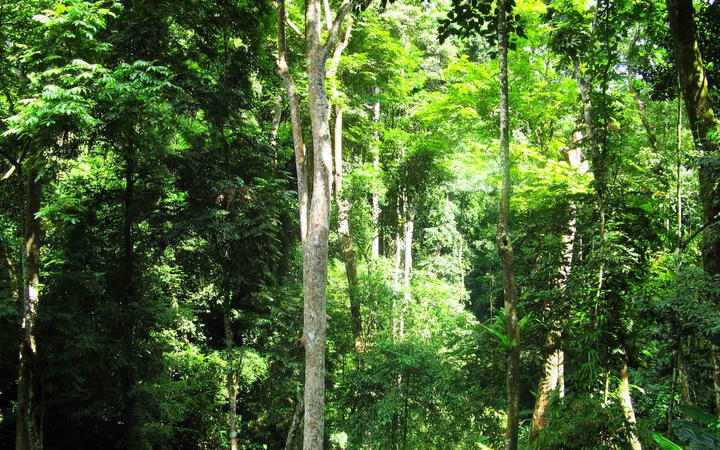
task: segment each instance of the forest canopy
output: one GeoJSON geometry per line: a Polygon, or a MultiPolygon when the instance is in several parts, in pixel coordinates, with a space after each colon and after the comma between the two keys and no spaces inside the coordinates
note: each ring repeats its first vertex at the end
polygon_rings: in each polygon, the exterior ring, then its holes
{"type": "Polygon", "coordinates": [[[506,449],[720,449],[720,213],[720,3],[713,0],[122,0],[15,0],[0,4],[0,449],[178,449],[506,449]]]}

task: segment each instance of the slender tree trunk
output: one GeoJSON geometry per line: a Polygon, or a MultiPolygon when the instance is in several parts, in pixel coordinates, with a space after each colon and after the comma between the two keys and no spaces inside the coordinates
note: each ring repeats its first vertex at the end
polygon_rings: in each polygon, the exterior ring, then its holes
{"type": "Polygon", "coordinates": [[[670,403],[668,407],[667,420],[667,425],[668,437],[671,433],[672,427],[671,423],[674,418],[674,410],[675,396],[677,384],[677,354],[674,355],[672,366],[672,381],[670,397],[670,403]]]}
{"type": "Polygon", "coordinates": [[[411,287],[412,257],[412,245],[414,233],[414,219],[415,213],[413,208],[406,204],[405,208],[407,212],[406,221],[404,227],[404,290],[403,301],[400,309],[399,330],[399,336],[401,340],[404,339],[405,323],[407,310],[412,298],[411,287]]]}
{"type": "Polygon", "coordinates": [[[313,192],[311,201],[307,236],[303,244],[304,327],[303,339],[305,343],[305,391],[304,395],[305,415],[304,450],[318,450],[323,448],[324,437],[325,361],[327,328],[326,299],[329,223],[331,195],[331,176],[333,160],[328,113],[325,65],[330,48],[334,48],[340,26],[350,7],[350,0],[343,1],[324,45],[320,42],[322,25],[321,18],[321,5],[319,0],[307,0],[306,5],[306,17],[305,32],[309,106],[312,130],[313,152],[313,192]]]}
{"type": "Polygon", "coordinates": [[[42,190],[42,182],[38,178],[38,172],[36,167],[29,167],[32,162],[28,161],[26,171],[25,222],[25,231],[23,255],[23,300],[21,305],[22,309],[22,339],[20,350],[18,390],[18,408],[16,450],[42,450],[42,437],[39,430],[36,389],[36,378],[35,367],[37,352],[35,337],[35,326],[39,301],[39,288],[41,221],[37,216],[41,206],[42,190]]]}
{"type": "Polygon", "coordinates": [[[295,156],[300,230],[301,241],[304,242],[307,236],[309,210],[308,209],[309,199],[306,157],[306,149],[304,144],[298,94],[294,81],[289,71],[287,63],[287,56],[285,28],[285,0],[280,0],[279,5],[278,36],[278,48],[279,52],[276,71],[285,84],[290,111],[295,156]]]}
{"type": "MultiPolygon", "coordinates": [[[[697,43],[694,19],[694,9],[692,0],[666,0],[671,32],[673,36],[675,56],[679,70],[681,90],[696,147],[701,151],[706,158],[717,158],[720,149],[716,140],[710,135],[718,128],[718,120],[713,109],[709,93],[708,80],[704,72],[702,57],[697,43]]],[[[720,176],[715,168],[716,163],[702,158],[699,169],[700,197],[703,208],[704,224],[708,224],[716,220],[720,214],[720,176]]],[[[705,271],[711,277],[720,274],[720,235],[716,230],[709,228],[704,232],[702,244],[702,254],[705,271]]],[[[717,305],[720,299],[713,298],[717,305]]]]}
{"type": "Polygon", "coordinates": [[[304,403],[301,395],[296,405],[291,424],[288,434],[286,439],[285,450],[293,450],[294,447],[295,437],[300,427],[303,417],[304,407],[304,403]]]}
{"type": "MultiPolygon", "coordinates": [[[[373,156],[373,167],[375,174],[379,174],[380,166],[380,153],[379,149],[380,143],[379,131],[380,113],[380,104],[379,97],[380,91],[378,86],[375,86],[374,92],[376,97],[376,101],[374,105],[374,121],[375,129],[373,133],[374,137],[373,156]]],[[[372,245],[372,259],[378,259],[380,252],[379,220],[380,214],[379,194],[376,189],[373,189],[372,198],[372,203],[373,225],[374,231],[372,245]]]]}
{"type": "Polygon", "coordinates": [[[277,138],[277,134],[278,134],[282,116],[283,96],[279,94],[277,96],[275,105],[273,111],[273,115],[272,128],[270,142],[273,149],[273,166],[277,166],[278,160],[277,138]]]}
{"type": "Polygon", "coordinates": [[[497,5],[498,17],[500,94],[500,144],[502,175],[502,189],[499,218],[496,239],[498,247],[498,252],[503,264],[506,325],[508,340],[512,345],[507,354],[507,427],[505,437],[505,450],[517,450],[519,425],[519,399],[520,383],[519,374],[520,366],[519,343],[519,319],[518,319],[513,247],[509,234],[510,200],[511,194],[509,132],[509,109],[507,61],[509,44],[506,17],[506,0],[499,0],[497,5]]]}
{"type": "Polygon", "coordinates": [[[623,354],[619,372],[620,380],[618,391],[626,422],[627,422],[630,428],[630,443],[633,450],[641,450],[642,447],[637,436],[636,427],[637,423],[631,399],[629,384],[628,365],[628,357],[626,349],[622,349],[623,354]]]}
{"type": "MultiPolygon", "coordinates": [[[[362,351],[362,324],[360,302],[358,292],[357,258],[350,232],[349,222],[350,204],[343,196],[343,146],[342,142],[343,120],[343,111],[341,105],[335,103],[334,108],[335,118],[334,123],[334,192],[338,213],[338,234],[347,278],[350,304],[351,320],[355,349],[358,353],[362,351]]],[[[336,45],[331,63],[327,75],[332,81],[332,92],[334,99],[339,96],[337,82],[334,78],[339,67],[341,54],[348,45],[353,23],[348,23],[344,39],[336,45]]]]}
{"type": "Polygon", "coordinates": [[[357,259],[349,228],[349,221],[350,203],[343,196],[342,139],[342,107],[335,105],[335,198],[338,210],[338,233],[348,284],[352,329],[356,352],[360,352],[362,345],[361,339],[362,329],[361,313],[358,292],[357,259]]]}
{"type": "Polygon", "coordinates": [[[234,359],[234,334],[231,321],[230,293],[226,291],[223,303],[223,321],[226,344],[227,371],[226,369],[226,385],[228,393],[229,409],[229,437],[231,450],[238,450],[237,429],[237,394],[236,371],[234,359]]]}

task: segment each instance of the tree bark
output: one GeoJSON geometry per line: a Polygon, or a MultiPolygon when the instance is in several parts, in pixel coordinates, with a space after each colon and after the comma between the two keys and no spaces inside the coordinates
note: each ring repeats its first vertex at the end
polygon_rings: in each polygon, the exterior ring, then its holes
{"type": "Polygon", "coordinates": [[[500,145],[502,176],[502,190],[498,225],[496,239],[498,247],[498,252],[503,264],[505,312],[506,316],[506,328],[511,346],[507,353],[507,425],[505,437],[505,450],[517,450],[518,443],[519,413],[519,393],[520,387],[519,370],[520,366],[519,343],[519,323],[518,319],[513,245],[509,235],[510,199],[511,195],[509,133],[509,110],[507,61],[509,44],[506,16],[507,4],[505,0],[499,0],[497,5],[498,19],[499,58],[500,98],[500,145]]]}
{"type": "Polygon", "coordinates": [[[42,450],[42,440],[38,420],[35,367],[37,354],[35,338],[35,326],[39,302],[40,249],[41,229],[41,219],[36,216],[40,210],[42,194],[42,182],[38,178],[37,167],[31,167],[32,161],[26,161],[25,231],[23,255],[23,297],[21,305],[22,309],[22,341],[20,347],[18,390],[18,408],[16,446],[16,450],[42,450]]]}
{"type": "MultiPolygon", "coordinates": [[[[716,140],[711,137],[711,132],[717,130],[718,122],[709,95],[708,80],[704,72],[702,57],[697,43],[694,19],[694,9],[692,0],[666,0],[671,32],[673,36],[675,56],[680,77],[681,90],[696,147],[703,153],[704,157],[701,161],[699,169],[700,197],[703,208],[703,217],[705,225],[715,220],[720,213],[720,199],[719,176],[712,161],[707,158],[717,158],[720,149],[716,140]]],[[[709,228],[704,232],[702,244],[702,255],[705,271],[711,277],[720,274],[720,236],[716,229],[709,228]]]]}
{"type": "Polygon", "coordinates": [[[636,433],[636,419],[631,399],[629,387],[628,362],[628,357],[626,349],[622,348],[622,358],[619,372],[620,380],[618,390],[618,394],[620,398],[626,422],[630,428],[630,443],[633,450],[641,450],[642,447],[636,433]]]}
{"type": "Polygon", "coordinates": [[[529,439],[531,442],[536,439],[540,431],[546,427],[547,421],[546,413],[550,398],[553,392],[558,388],[561,372],[560,367],[562,363],[561,349],[554,347],[559,345],[560,333],[553,332],[548,334],[548,346],[553,349],[546,359],[544,366],[544,374],[540,381],[534,409],[529,439]]]}
{"type": "Polygon", "coordinates": [[[308,90],[313,146],[313,190],[307,227],[307,235],[303,243],[304,328],[305,354],[305,390],[304,394],[305,414],[304,450],[323,449],[324,431],[325,358],[327,329],[326,298],[329,224],[331,193],[331,176],[333,160],[328,113],[325,64],[330,50],[335,46],[339,29],[350,7],[350,0],[344,0],[339,9],[325,44],[321,43],[322,22],[321,13],[322,6],[319,0],[308,0],[306,4],[305,45],[308,81],[308,90]]]}
{"type": "Polygon", "coordinates": [[[679,405],[680,406],[690,405],[690,394],[689,377],[687,371],[687,367],[682,340],[682,338],[677,339],[676,352],[677,385],[680,396],[679,405]]]}
{"type": "MultiPolygon", "coordinates": [[[[350,232],[349,217],[351,206],[348,200],[343,197],[343,181],[344,177],[343,166],[342,140],[343,122],[343,110],[340,104],[333,105],[335,117],[334,142],[334,194],[338,212],[338,232],[342,255],[348,283],[348,290],[350,303],[351,321],[355,350],[359,354],[362,350],[362,323],[359,297],[358,292],[357,258],[350,232]]],[[[348,45],[353,23],[348,23],[344,39],[336,45],[327,75],[332,81],[332,96],[337,99],[339,92],[335,77],[339,67],[341,54],[348,45]]]]}
{"type": "Polygon", "coordinates": [[[290,111],[295,156],[300,230],[301,242],[305,241],[307,235],[308,221],[308,209],[309,199],[305,144],[303,138],[298,93],[293,79],[287,64],[287,52],[285,28],[286,21],[285,0],[280,0],[279,5],[278,36],[278,57],[276,71],[285,84],[290,111]]]}

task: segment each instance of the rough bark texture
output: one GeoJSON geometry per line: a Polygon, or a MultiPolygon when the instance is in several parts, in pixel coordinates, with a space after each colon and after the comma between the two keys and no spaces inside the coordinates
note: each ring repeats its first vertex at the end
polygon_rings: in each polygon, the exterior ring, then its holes
{"type": "Polygon", "coordinates": [[[325,361],[327,327],[326,300],[329,225],[331,194],[331,176],[333,161],[328,112],[325,63],[330,49],[334,48],[339,28],[350,7],[350,1],[343,1],[325,44],[321,44],[321,4],[319,0],[307,0],[306,5],[306,17],[305,32],[309,106],[312,130],[313,152],[313,189],[307,234],[303,246],[304,325],[305,351],[305,390],[304,394],[305,414],[304,450],[323,449],[324,425],[325,361]]]}
{"type": "MultiPolygon", "coordinates": [[[[718,158],[719,150],[717,142],[710,135],[718,126],[718,121],[713,109],[709,95],[708,80],[704,73],[702,57],[697,43],[694,19],[694,10],[692,0],[666,0],[671,32],[673,36],[675,56],[680,76],[680,85],[695,144],[706,158],[718,158]]],[[[711,161],[702,161],[699,168],[700,196],[703,209],[704,223],[707,224],[716,219],[720,212],[720,197],[719,176],[711,161]]],[[[720,234],[715,226],[705,230],[702,243],[702,254],[705,271],[708,275],[713,276],[720,274],[720,234]]]]}
{"type": "Polygon", "coordinates": [[[286,13],[284,0],[281,0],[279,4],[278,37],[278,48],[279,52],[276,70],[278,74],[283,81],[287,92],[290,110],[296,167],[301,242],[307,237],[308,208],[309,198],[306,167],[306,154],[301,123],[298,94],[294,81],[289,71],[287,63],[286,37],[285,33],[286,13]]]}
{"type": "Polygon", "coordinates": [[[642,448],[635,429],[637,423],[631,399],[629,386],[628,363],[628,357],[625,349],[623,349],[623,354],[619,372],[620,381],[618,388],[618,392],[626,421],[630,428],[630,443],[633,450],[641,450],[642,448]]]}
{"type": "MultiPolygon", "coordinates": [[[[40,211],[42,192],[41,181],[37,179],[38,173],[36,167],[28,167],[26,174],[25,220],[25,230],[23,256],[23,300],[21,305],[22,309],[22,340],[20,349],[18,389],[18,408],[16,446],[16,450],[42,450],[42,440],[38,420],[37,401],[35,387],[36,382],[35,371],[36,351],[35,334],[34,330],[39,300],[39,287],[41,220],[35,216],[40,211]]],[[[26,164],[31,165],[30,160],[26,164]]]]}
{"type": "Polygon", "coordinates": [[[505,437],[505,450],[516,450],[518,445],[519,409],[519,392],[520,388],[519,369],[519,324],[517,308],[516,286],[514,266],[514,254],[509,232],[510,200],[511,193],[509,139],[509,111],[507,62],[508,50],[508,35],[506,19],[506,0],[499,0],[497,5],[498,17],[500,94],[500,144],[502,175],[502,192],[498,226],[496,238],[499,255],[503,263],[506,324],[508,339],[512,346],[507,352],[507,427],[505,437]]]}

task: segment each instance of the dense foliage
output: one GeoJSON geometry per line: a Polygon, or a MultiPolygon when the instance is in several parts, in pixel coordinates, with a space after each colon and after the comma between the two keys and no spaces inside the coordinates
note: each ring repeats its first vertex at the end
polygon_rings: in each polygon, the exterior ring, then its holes
{"type": "MultiPolygon", "coordinates": [[[[501,187],[498,38],[494,2],[479,0],[354,1],[338,35],[336,56],[329,51],[327,90],[334,125],[341,109],[340,198],[332,204],[327,283],[327,331],[324,448],[403,449],[504,448],[506,421],[506,353],[520,349],[520,448],[557,449],[720,448],[720,282],[706,259],[719,217],[707,217],[707,177],[717,180],[720,163],[689,122],[665,3],[652,0],[515,0],[506,3],[510,35],[508,59],[511,179],[510,224],[518,297],[520,341],[508,338],[503,301],[503,265],[495,245],[501,187]]],[[[303,247],[300,234],[297,151],[287,87],[278,73],[278,4],[251,0],[56,0],[19,0],[0,4],[0,306],[0,448],[37,449],[33,426],[44,449],[228,449],[235,438],[240,449],[301,449],[304,368],[303,331],[303,247]]],[[[305,42],[305,4],[284,0],[288,67],[299,94],[298,124],[305,127],[306,152],[314,154],[305,42]]],[[[720,109],[720,2],[695,1],[697,39],[709,82],[709,102],[720,109]]],[[[326,6],[334,12],[347,2],[330,0],[326,6]]],[[[717,127],[707,139],[720,140],[717,127]]]]}

